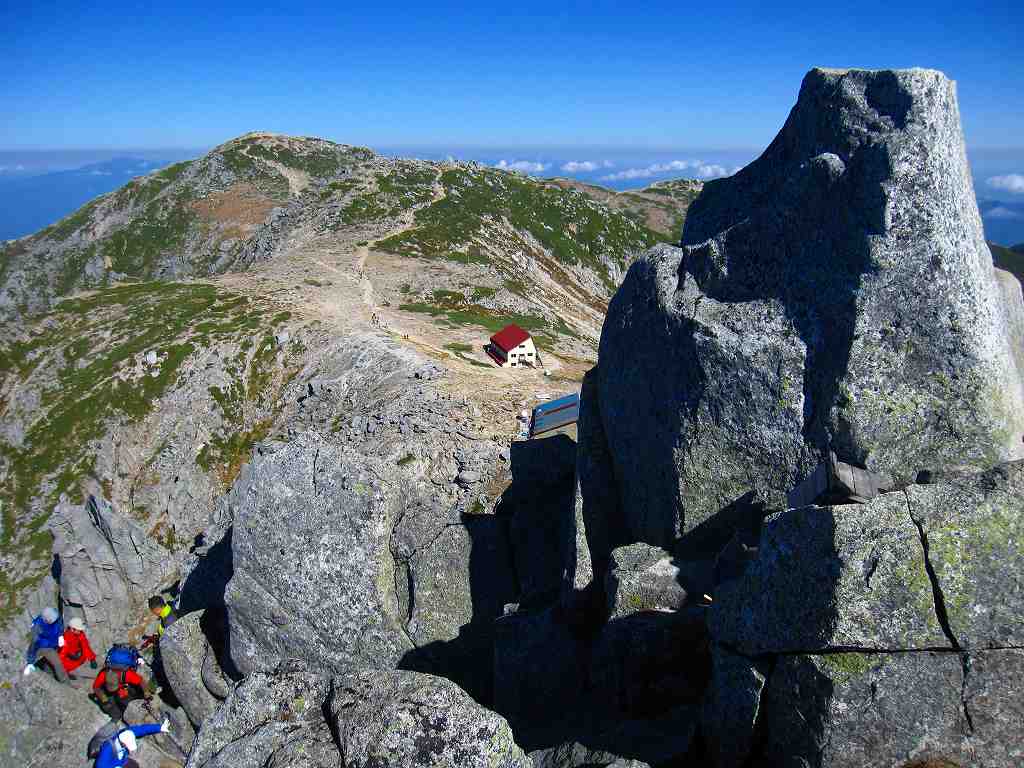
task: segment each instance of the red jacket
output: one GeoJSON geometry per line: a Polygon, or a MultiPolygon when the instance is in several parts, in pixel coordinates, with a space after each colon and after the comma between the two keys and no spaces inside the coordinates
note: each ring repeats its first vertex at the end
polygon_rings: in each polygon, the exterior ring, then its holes
{"type": "Polygon", "coordinates": [[[100,671],[91,687],[97,691],[102,691],[105,695],[107,692],[104,688],[107,673],[120,677],[120,684],[116,693],[119,698],[128,698],[131,692],[127,686],[136,686],[141,690],[144,685],[143,679],[133,670],[109,670],[105,668],[100,671]]]}
{"type": "Polygon", "coordinates": [[[63,632],[64,644],[59,650],[59,656],[63,666],[67,672],[71,672],[86,662],[96,661],[96,656],[90,646],[86,634],[69,628],[63,632]]]}

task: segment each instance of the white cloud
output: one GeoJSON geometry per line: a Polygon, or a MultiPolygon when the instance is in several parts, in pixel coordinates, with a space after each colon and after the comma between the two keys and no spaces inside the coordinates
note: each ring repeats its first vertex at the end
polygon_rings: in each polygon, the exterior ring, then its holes
{"type": "Polygon", "coordinates": [[[706,165],[703,164],[697,167],[696,172],[697,177],[701,179],[708,179],[724,177],[732,174],[724,167],[716,164],[706,165]]]}
{"type": "Polygon", "coordinates": [[[1007,175],[998,176],[987,178],[987,184],[992,187],[1015,194],[1024,194],[1024,175],[1020,174],[1009,174],[1007,175]]]}
{"type": "Polygon", "coordinates": [[[583,161],[569,161],[561,166],[561,170],[568,173],[583,172],[592,172],[602,168],[609,168],[614,167],[614,163],[608,160],[598,161],[585,160],[583,161]]]}
{"type": "Polygon", "coordinates": [[[983,214],[983,218],[1006,219],[1015,219],[1024,218],[1023,214],[1002,206],[997,206],[983,214]]]}
{"type": "Polygon", "coordinates": [[[520,160],[506,161],[508,160],[501,160],[493,165],[496,169],[518,171],[525,173],[541,173],[549,168],[550,164],[520,160]]]}
{"type": "Polygon", "coordinates": [[[110,171],[95,170],[90,171],[90,175],[99,176],[107,176],[112,175],[110,171]]]}
{"type": "Polygon", "coordinates": [[[613,181],[648,178],[664,174],[685,171],[691,171],[696,178],[703,179],[717,178],[730,175],[736,172],[739,168],[730,171],[718,164],[706,164],[699,160],[674,160],[664,163],[659,163],[640,168],[633,168],[600,177],[606,181],[613,181]]]}

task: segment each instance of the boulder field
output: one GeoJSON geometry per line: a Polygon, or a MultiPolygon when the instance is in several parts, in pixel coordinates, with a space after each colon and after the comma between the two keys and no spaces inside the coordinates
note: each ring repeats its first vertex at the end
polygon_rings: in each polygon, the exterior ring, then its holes
{"type": "MultiPolygon", "coordinates": [[[[39,591],[53,590],[105,640],[120,638],[139,621],[145,594],[161,589],[177,596],[182,618],[166,632],[160,652],[176,742],[188,768],[267,766],[574,768],[593,766],[825,767],[1006,766],[1024,764],[1024,391],[1019,344],[1024,313],[1020,284],[993,269],[970,181],[953,82],[936,71],[811,70],[785,125],[761,157],[732,177],[708,183],[691,207],[679,247],[657,245],[634,263],[608,308],[597,366],[584,377],[576,444],[564,435],[503,445],[477,436],[431,360],[365,339],[338,352],[324,380],[350,410],[333,431],[302,428],[261,444],[211,514],[206,531],[174,569],[115,508],[60,505],[51,525],[62,568],[39,591]]],[[[8,758],[24,756],[38,733],[53,767],[81,763],[45,734],[55,685],[32,677],[0,692],[0,702],[26,710],[29,726],[0,740],[8,758]]],[[[98,728],[88,710],[68,710],[68,729],[98,728]]],[[[169,748],[145,767],[174,758],[169,748]]]]}

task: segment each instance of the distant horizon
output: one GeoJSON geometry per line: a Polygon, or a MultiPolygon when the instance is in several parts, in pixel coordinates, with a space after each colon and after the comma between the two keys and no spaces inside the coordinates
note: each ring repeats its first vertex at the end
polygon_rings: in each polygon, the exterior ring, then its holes
{"type": "MultiPolygon", "coordinates": [[[[415,144],[370,147],[383,156],[440,161],[450,156],[459,161],[523,172],[536,178],[567,178],[621,192],[641,189],[660,182],[684,178],[704,181],[730,175],[759,156],[765,148],[715,149],[680,146],[656,149],[644,144],[630,147],[589,144],[561,145],[487,145],[415,144]]],[[[149,148],[137,147],[42,150],[0,150],[0,240],[26,236],[72,212],[90,199],[120,187],[133,178],[173,163],[200,157],[217,145],[187,148],[149,148]]],[[[973,184],[988,238],[1005,246],[1024,242],[1024,148],[968,148],[973,184]]]]}

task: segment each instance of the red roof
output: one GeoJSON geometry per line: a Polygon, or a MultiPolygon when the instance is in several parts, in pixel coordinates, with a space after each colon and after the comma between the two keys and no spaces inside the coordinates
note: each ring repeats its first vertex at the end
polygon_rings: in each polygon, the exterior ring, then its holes
{"type": "Polygon", "coordinates": [[[492,344],[507,352],[512,350],[530,338],[530,335],[524,330],[515,324],[511,324],[492,336],[490,340],[492,344]]]}

